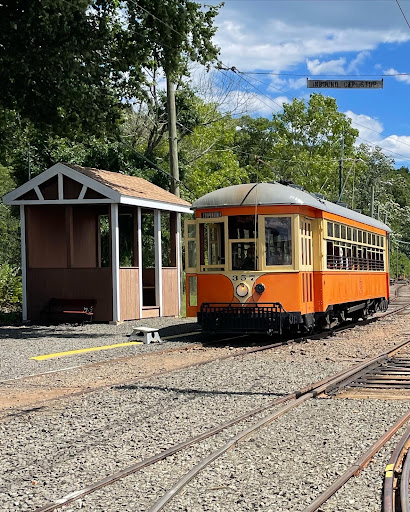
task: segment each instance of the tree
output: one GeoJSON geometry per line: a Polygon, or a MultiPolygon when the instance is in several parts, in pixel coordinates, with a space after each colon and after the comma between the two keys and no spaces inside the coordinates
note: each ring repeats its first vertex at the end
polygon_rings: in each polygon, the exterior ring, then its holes
{"type": "Polygon", "coordinates": [[[339,170],[339,161],[342,156],[348,160],[354,157],[354,143],[359,132],[351,127],[351,120],[338,110],[336,99],[313,93],[307,104],[302,100],[294,99],[292,103],[283,105],[283,112],[273,115],[273,128],[276,133],[277,140],[274,153],[277,160],[274,167],[278,175],[283,178],[290,179],[311,191],[321,191],[332,199],[337,200],[339,195],[337,186],[339,170]]]}
{"type": "MultiPolygon", "coordinates": [[[[111,130],[119,120],[121,108],[121,88],[124,84],[124,76],[131,56],[135,58],[135,52],[130,56],[124,28],[120,21],[117,0],[3,0],[0,6],[0,76],[2,87],[0,102],[2,108],[16,111],[22,118],[29,119],[36,126],[53,130],[59,133],[87,132],[100,133],[111,130]]],[[[134,77],[139,73],[135,69],[134,77]]]]}
{"type": "MultiPolygon", "coordinates": [[[[248,171],[241,166],[234,151],[234,141],[236,133],[237,122],[228,116],[222,116],[218,111],[215,104],[206,104],[197,98],[196,109],[199,123],[182,138],[180,145],[181,168],[184,181],[197,198],[218,188],[248,181],[248,171]]],[[[190,196],[186,195],[187,200],[193,200],[190,196]]]]}
{"type": "MultiPolygon", "coordinates": [[[[9,207],[0,202],[0,237],[1,241],[0,248],[0,266],[5,265],[3,264],[19,265],[20,259],[20,247],[19,222],[15,211],[14,211],[9,207]]],[[[5,194],[15,188],[15,184],[12,178],[10,169],[0,165],[0,198],[5,194]]]]}
{"type": "Polygon", "coordinates": [[[220,50],[213,44],[212,37],[216,31],[213,22],[217,14],[219,6],[209,6],[207,11],[202,9],[201,4],[188,0],[169,0],[165,2],[158,2],[154,0],[142,0],[138,3],[128,1],[128,21],[130,33],[144,31],[152,49],[152,68],[160,67],[164,72],[166,79],[170,167],[173,178],[170,189],[179,197],[179,177],[174,83],[177,78],[188,74],[188,62],[197,62],[204,65],[215,61],[220,50]]]}

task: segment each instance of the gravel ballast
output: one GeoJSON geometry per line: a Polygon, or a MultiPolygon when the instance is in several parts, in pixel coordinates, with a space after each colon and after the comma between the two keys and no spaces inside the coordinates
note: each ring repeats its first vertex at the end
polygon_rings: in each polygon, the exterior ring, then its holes
{"type": "MultiPolygon", "coordinates": [[[[403,332],[409,332],[408,316],[397,316],[351,330],[325,340],[317,340],[187,369],[86,395],[58,401],[49,406],[16,415],[0,423],[0,510],[30,510],[63,496],[187,438],[299,388],[394,346],[404,340],[403,332]]],[[[309,402],[265,427],[215,462],[190,483],[188,488],[168,505],[168,510],[250,510],[299,511],[392,425],[408,408],[408,403],[401,401],[330,400],[318,399],[309,402]]],[[[220,436],[208,439],[187,450],[69,505],[65,510],[139,510],[144,511],[177,479],[204,456],[257,419],[255,418],[227,430],[220,436]]],[[[380,509],[380,487],[384,466],[392,451],[389,445],[362,474],[364,484],[351,483],[324,506],[325,511],[363,510],[367,512],[380,509]]]]}

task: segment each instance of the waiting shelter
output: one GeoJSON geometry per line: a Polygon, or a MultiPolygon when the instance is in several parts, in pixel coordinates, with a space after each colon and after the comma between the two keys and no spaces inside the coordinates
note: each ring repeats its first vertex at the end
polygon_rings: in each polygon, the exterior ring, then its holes
{"type": "Polygon", "coordinates": [[[115,322],[158,316],[177,316],[180,312],[180,270],[181,213],[191,213],[190,203],[139,177],[63,163],[58,163],[3,197],[4,204],[20,206],[23,290],[23,320],[38,321],[51,299],[71,300],[88,299],[95,303],[94,320],[115,322]]]}

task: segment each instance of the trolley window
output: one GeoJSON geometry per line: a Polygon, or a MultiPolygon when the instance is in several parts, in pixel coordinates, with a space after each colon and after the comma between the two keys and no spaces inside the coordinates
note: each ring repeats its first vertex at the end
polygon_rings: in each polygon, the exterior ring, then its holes
{"type": "Polygon", "coordinates": [[[240,216],[232,216],[228,217],[229,240],[250,239],[257,239],[257,227],[258,229],[257,217],[250,215],[244,215],[240,216]]]}
{"type": "Polygon", "coordinates": [[[266,255],[266,266],[285,265],[292,265],[292,226],[291,217],[265,217],[265,233],[266,255]]]}
{"type": "Polygon", "coordinates": [[[199,224],[200,252],[200,262],[201,270],[210,271],[224,270],[225,260],[225,250],[224,227],[223,221],[218,223],[203,223],[199,224]]]}
{"type": "Polygon", "coordinates": [[[185,221],[185,263],[186,271],[194,273],[196,272],[197,262],[197,238],[196,240],[197,232],[197,225],[195,221],[185,221]]]}
{"type": "Polygon", "coordinates": [[[256,270],[255,242],[247,241],[242,241],[238,242],[232,242],[231,246],[232,256],[232,270],[256,270]]]}

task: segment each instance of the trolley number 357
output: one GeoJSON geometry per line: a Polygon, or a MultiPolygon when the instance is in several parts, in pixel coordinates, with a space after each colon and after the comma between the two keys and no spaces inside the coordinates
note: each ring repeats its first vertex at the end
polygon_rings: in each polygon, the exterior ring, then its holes
{"type": "Polygon", "coordinates": [[[236,281],[241,280],[239,281],[244,281],[248,280],[252,282],[253,281],[255,280],[255,275],[247,275],[244,274],[240,275],[233,275],[232,277],[232,281],[236,281]]]}

